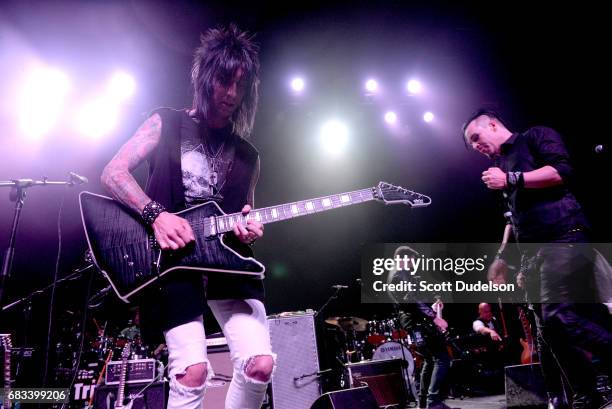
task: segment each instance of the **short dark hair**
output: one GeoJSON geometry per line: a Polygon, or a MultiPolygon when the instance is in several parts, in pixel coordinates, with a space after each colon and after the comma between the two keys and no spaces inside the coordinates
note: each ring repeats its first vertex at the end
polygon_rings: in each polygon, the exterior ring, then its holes
{"type": "Polygon", "coordinates": [[[191,74],[191,81],[194,89],[193,104],[197,117],[205,120],[209,112],[213,94],[213,81],[217,78],[231,78],[240,67],[248,84],[242,102],[232,116],[231,120],[234,133],[244,138],[248,137],[252,130],[258,101],[259,69],[258,46],[248,32],[242,31],[233,23],[226,28],[220,27],[209,30],[200,37],[201,45],[195,51],[191,74]]]}
{"type": "Polygon", "coordinates": [[[465,136],[465,132],[470,123],[477,118],[484,115],[495,119],[504,125],[504,127],[508,128],[507,123],[499,113],[499,112],[493,109],[487,108],[479,108],[471,114],[463,124],[461,128],[463,133],[461,135],[465,145],[469,148],[468,142],[466,140],[465,136]]]}

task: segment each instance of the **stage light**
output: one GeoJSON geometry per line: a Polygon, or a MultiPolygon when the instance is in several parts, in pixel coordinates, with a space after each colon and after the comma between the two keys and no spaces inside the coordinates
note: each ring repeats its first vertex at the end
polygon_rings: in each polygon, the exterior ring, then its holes
{"type": "Polygon", "coordinates": [[[303,91],[305,87],[305,83],[303,79],[298,77],[295,78],[291,80],[291,88],[294,92],[299,93],[303,91]]]}
{"type": "Polygon", "coordinates": [[[115,129],[118,123],[118,118],[119,114],[117,104],[112,98],[104,97],[100,97],[84,105],[81,110],[77,114],[75,126],[76,130],[82,135],[93,139],[97,139],[103,136],[107,135],[115,129]]]}
{"type": "Polygon", "coordinates": [[[320,141],[323,148],[326,152],[335,155],[342,153],[345,149],[348,142],[348,129],[345,124],[337,120],[330,120],[324,124],[321,130],[320,141]]]}
{"type": "Polygon", "coordinates": [[[409,93],[414,95],[419,94],[422,92],[422,87],[423,89],[421,82],[415,79],[411,79],[407,84],[407,89],[409,93]]]}
{"type": "Polygon", "coordinates": [[[117,71],[111,78],[108,84],[107,89],[109,96],[115,98],[119,101],[123,101],[128,99],[133,96],[136,87],[136,83],[134,77],[122,71],[117,71]]]}
{"type": "Polygon", "coordinates": [[[40,68],[31,72],[27,78],[21,96],[19,115],[19,122],[21,131],[28,137],[34,139],[38,139],[51,130],[56,123],[61,113],[66,98],[70,89],[70,82],[67,75],[59,70],[47,68],[40,68]]]}
{"type": "Polygon", "coordinates": [[[384,119],[386,123],[391,125],[396,123],[397,121],[397,115],[396,113],[392,111],[385,112],[384,119]]]}
{"type": "Polygon", "coordinates": [[[367,92],[372,94],[377,92],[378,90],[378,84],[376,80],[372,79],[368,79],[365,84],[365,88],[367,92]]]}
{"type": "Polygon", "coordinates": [[[427,123],[431,123],[434,119],[434,115],[433,113],[428,111],[429,112],[425,112],[423,116],[423,120],[427,123]]]}

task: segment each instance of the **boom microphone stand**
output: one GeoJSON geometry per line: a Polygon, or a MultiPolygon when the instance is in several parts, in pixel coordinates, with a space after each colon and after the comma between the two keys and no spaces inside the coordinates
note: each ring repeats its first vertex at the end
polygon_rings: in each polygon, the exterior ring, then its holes
{"type": "Polygon", "coordinates": [[[10,277],[15,251],[15,242],[17,230],[25,200],[27,188],[37,186],[73,186],[76,184],[83,184],[88,182],[88,179],[73,172],[69,172],[69,181],[50,181],[44,176],[42,180],[22,179],[15,179],[7,181],[0,181],[0,187],[11,187],[12,189],[9,195],[10,200],[15,202],[15,207],[13,221],[8,246],[5,252],[0,275],[0,306],[2,303],[6,279],[10,277]]]}

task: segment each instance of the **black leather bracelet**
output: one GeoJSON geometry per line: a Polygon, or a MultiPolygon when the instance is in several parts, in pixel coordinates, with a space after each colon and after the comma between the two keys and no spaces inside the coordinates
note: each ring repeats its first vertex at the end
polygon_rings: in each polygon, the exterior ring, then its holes
{"type": "Polygon", "coordinates": [[[519,188],[524,188],[525,183],[524,180],[524,176],[523,172],[516,172],[518,173],[518,177],[517,186],[519,188]]]}
{"type": "Polygon", "coordinates": [[[523,173],[519,171],[515,172],[508,172],[507,175],[507,183],[509,187],[516,188],[520,188],[524,187],[524,180],[523,173]]]}
{"type": "Polygon", "coordinates": [[[150,201],[143,209],[141,215],[143,219],[148,225],[152,225],[156,219],[161,213],[166,211],[164,206],[155,201],[150,201]]]}

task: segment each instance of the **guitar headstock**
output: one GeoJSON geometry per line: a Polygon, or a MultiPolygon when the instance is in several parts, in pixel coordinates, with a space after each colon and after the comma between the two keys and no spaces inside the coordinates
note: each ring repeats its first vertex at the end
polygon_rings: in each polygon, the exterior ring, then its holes
{"type": "Polygon", "coordinates": [[[12,348],[12,345],[11,338],[10,334],[0,334],[0,347],[1,345],[3,349],[8,350],[12,348]]]}
{"type": "Polygon", "coordinates": [[[121,356],[122,360],[126,360],[130,357],[131,351],[131,342],[129,341],[127,341],[122,351],[121,356]]]}
{"type": "Polygon", "coordinates": [[[377,199],[382,201],[386,204],[392,204],[401,203],[406,204],[412,207],[425,207],[431,204],[431,198],[423,194],[412,191],[399,186],[392,185],[385,182],[379,182],[377,186],[374,189],[374,197],[377,199]]]}

